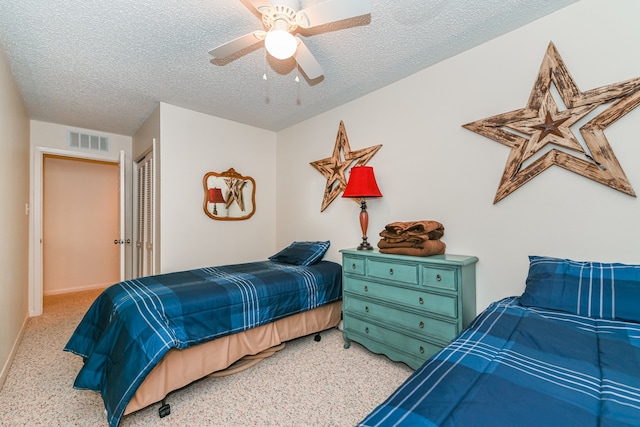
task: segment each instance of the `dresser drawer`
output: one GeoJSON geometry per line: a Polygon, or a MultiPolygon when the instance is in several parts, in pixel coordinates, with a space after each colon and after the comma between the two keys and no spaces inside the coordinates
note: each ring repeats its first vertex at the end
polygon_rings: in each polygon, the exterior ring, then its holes
{"type": "Polygon", "coordinates": [[[456,337],[459,332],[457,322],[453,323],[419,314],[408,312],[371,301],[361,300],[354,297],[344,299],[343,306],[343,310],[349,315],[357,316],[363,319],[392,324],[399,328],[416,334],[429,336],[447,343],[456,337]]]}
{"type": "Polygon", "coordinates": [[[391,281],[418,285],[418,280],[419,268],[418,264],[403,264],[395,262],[393,263],[379,260],[369,259],[368,266],[368,276],[391,281]]]}
{"type": "MultiPolygon", "coordinates": [[[[367,339],[383,343],[387,346],[397,349],[423,361],[425,361],[432,355],[441,350],[443,346],[431,342],[427,340],[423,340],[401,334],[397,332],[369,322],[356,318],[345,319],[345,332],[364,337],[367,339]]],[[[368,343],[366,340],[360,340],[366,347],[368,343]]]]}
{"type": "Polygon", "coordinates": [[[422,284],[427,286],[455,291],[457,290],[456,274],[456,270],[444,268],[440,268],[428,266],[423,266],[422,275],[422,284]]]}
{"type": "Polygon", "coordinates": [[[365,297],[378,299],[384,301],[403,304],[404,305],[420,311],[427,311],[454,319],[458,318],[457,300],[457,296],[431,293],[430,292],[408,289],[399,289],[392,286],[388,286],[383,284],[354,279],[343,283],[344,290],[348,292],[353,292],[365,297]]]}
{"type": "Polygon", "coordinates": [[[362,258],[351,257],[345,255],[343,258],[343,272],[346,274],[353,274],[362,276],[365,275],[365,260],[362,258]]]}

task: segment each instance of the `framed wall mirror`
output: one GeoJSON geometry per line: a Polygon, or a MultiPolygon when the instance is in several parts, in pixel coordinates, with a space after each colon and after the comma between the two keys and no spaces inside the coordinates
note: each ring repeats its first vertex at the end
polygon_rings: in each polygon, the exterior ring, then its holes
{"type": "Polygon", "coordinates": [[[232,168],[231,168],[223,173],[211,172],[206,173],[203,178],[204,192],[204,202],[203,206],[205,214],[214,220],[245,220],[250,218],[256,211],[255,196],[256,187],[254,179],[249,176],[243,176],[238,173],[232,168]]]}

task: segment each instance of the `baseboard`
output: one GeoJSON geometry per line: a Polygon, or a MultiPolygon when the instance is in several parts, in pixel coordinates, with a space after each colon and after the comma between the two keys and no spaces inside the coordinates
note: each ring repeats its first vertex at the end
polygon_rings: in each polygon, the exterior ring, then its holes
{"type": "Polygon", "coordinates": [[[23,337],[26,330],[27,323],[29,319],[29,316],[26,316],[18,335],[10,352],[7,360],[5,364],[0,372],[0,391],[3,387],[13,362],[17,353],[18,349],[23,337]]]}
{"type": "Polygon", "coordinates": [[[108,282],[110,283],[105,283],[89,285],[80,287],[76,287],[63,289],[59,289],[48,291],[44,291],[43,296],[49,296],[69,293],[85,291],[101,289],[104,289],[115,283],[112,282],[108,282]]]}

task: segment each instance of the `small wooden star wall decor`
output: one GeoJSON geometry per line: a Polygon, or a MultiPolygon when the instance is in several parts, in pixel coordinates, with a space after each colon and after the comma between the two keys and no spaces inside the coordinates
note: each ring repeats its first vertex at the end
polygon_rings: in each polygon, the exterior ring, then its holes
{"type": "Polygon", "coordinates": [[[556,165],[635,197],[635,193],[604,134],[604,129],[634,109],[640,102],[640,78],[633,79],[586,91],[580,92],[553,43],[550,42],[526,107],[463,125],[463,127],[507,146],[511,149],[494,201],[494,205],[551,166],[556,165]],[[612,104],[579,128],[587,149],[582,146],[571,130],[571,126],[597,108],[608,103],[612,104]],[[554,147],[524,168],[522,164],[548,144],[553,144],[578,154],[574,155],[554,147]],[[566,108],[560,111],[551,93],[551,82],[555,86],[566,108]]]}
{"type": "MultiPolygon", "coordinates": [[[[315,168],[327,179],[321,208],[321,212],[345,189],[347,184],[346,172],[355,160],[354,166],[361,166],[366,164],[383,145],[378,145],[354,151],[351,150],[343,121],[341,120],[332,156],[330,157],[309,163],[315,168]]],[[[354,199],[359,203],[359,200],[354,199]]]]}

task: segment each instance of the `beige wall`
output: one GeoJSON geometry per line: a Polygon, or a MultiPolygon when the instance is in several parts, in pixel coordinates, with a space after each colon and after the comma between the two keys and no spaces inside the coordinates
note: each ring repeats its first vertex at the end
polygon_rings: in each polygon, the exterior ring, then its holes
{"type": "Polygon", "coordinates": [[[28,316],[28,217],[25,213],[25,206],[29,201],[29,118],[3,49],[0,45],[0,181],[2,185],[0,216],[0,388],[3,384],[28,316]]]}
{"type": "MultiPolygon", "coordinates": [[[[560,11],[361,98],[278,133],[278,158],[277,246],[295,239],[331,239],[329,258],[339,260],[338,249],[359,244],[358,205],[339,197],[323,213],[319,213],[326,180],[308,163],[331,155],[339,123],[343,119],[352,150],[384,144],[369,164],[374,167],[383,198],[369,200],[369,240],[377,242],[377,233],[392,221],[432,219],[441,221],[446,227],[444,239],[449,253],[478,255],[477,276],[478,309],[499,298],[522,293],[529,261],[526,256],[537,254],[572,258],[640,263],[639,200],[558,167],[546,171],[496,205],[492,204],[510,148],[462,128],[462,124],[525,107],[549,41],[553,41],[581,90],[587,90],[640,76],[640,56],[635,54],[640,41],[637,19],[640,15],[640,3],[636,0],[583,0],[560,11]]],[[[636,192],[640,192],[640,143],[640,107],[606,129],[607,138],[636,192]]]]}

